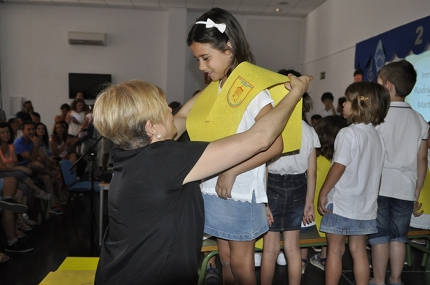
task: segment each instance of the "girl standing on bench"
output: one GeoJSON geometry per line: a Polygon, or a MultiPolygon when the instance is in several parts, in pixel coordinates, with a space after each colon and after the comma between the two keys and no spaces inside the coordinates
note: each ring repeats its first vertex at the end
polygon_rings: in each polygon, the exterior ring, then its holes
{"type": "Polygon", "coordinates": [[[335,141],[335,149],[331,167],[319,195],[318,210],[323,216],[320,230],[327,233],[328,249],[327,260],[325,268],[325,285],[338,285],[342,270],[342,258],[345,248],[345,237],[349,236],[349,247],[353,260],[353,268],[356,285],[368,285],[370,272],[366,249],[366,235],[376,232],[377,201],[381,176],[385,155],[385,148],[381,138],[375,127],[383,122],[388,110],[390,102],[390,97],[387,89],[373,82],[358,82],[350,85],[345,92],[347,100],[344,104],[344,117],[351,121],[352,125],[339,131],[335,141]]]}
{"type": "MultiPolygon", "coordinates": [[[[321,188],[327,176],[333,157],[335,140],[338,133],[341,129],[349,125],[346,119],[341,116],[328,116],[321,119],[314,127],[320,141],[321,147],[317,151],[317,174],[314,207],[316,210],[318,207],[318,199],[321,188]]],[[[321,247],[321,252],[314,255],[310,258],[310,263],[320,269],[324,271],[325,267],[327,252],[327,246],[321,247]]],[[[320,231],[320,227],[322,218],[318,211],[315,211],[315,222],[320,236],[325,238],[326,237],[325,233],[320,231]]],[[[302,258],[307,255],[307,248],[302,248],[302,258]]]]}
{"type": "MultiPolygon", "coordinates": [[[[302,119],[302,131],[301,150],[283,155],[268,166],[268,184],[267,188],[268,206],[273,215],[273,222],[270,226],[269,230],[264,236],[264,243],[261,270],[261,285],[268,285],[272,284],[275,268],[276,260],[280,251],[280,232],[283,236],[283,248],[288,264],[288,284],[293,285],[299,285],[301,280],[302,268],[305,268],[307,264],[307,259],[302,259],[299,242],[299,235],[302,223],[306,224],[311,223],[314,219],[314,199],[316,175],[316,148],[320,148],[320,143],[317,135],[314,129],[302,119]]],[[[312,103],[310,96],[306,93],[303,97],[303,114],[311,109],[312,103]]],[[[286,74],[292,73],[300,77],[300,72],[281,70],[280,73],[286,74]]]]}
{"type": "MultiPolygon", "coordinates": [[[[186,128],[192,141],[212,141],[248,130],[266,113],[273,108],[272,104],[277,100],[276,94],[277,78],[282,80],[285,76],[253,65],[254,59],[244,32],[237,20],[229,12],[219,8],[214,8],[198,18],[188,33],[187,43],[198,63],[200,68],[212,81],[203,91],[191,98],[175,116],[175,125],[180,136],[186,128]]],[[[254,263],[254,251],[255,239],[268,231],[268,218],[264,203],[267,202],[265,177],[266,173],[265,163],[282,152],[291,141],[297,142],[297,147],[290,150],[299,148],[300,142],[299,136],[294,139],[300,127],[300,112],[295,112],[288,122],[288,126],[297,127],[296,131],[288,132],[288,140],[283,142],[280,136],[270,148],[210,179],[204,180],[201,185],[205,208],[205,225],[204,232],[217,238],[224,284],[243,284],[250,285],[257,284],[254,263]]],[[[214,159],[221,160],[233,154],[226,150],[224,154],[214,159]]]]}

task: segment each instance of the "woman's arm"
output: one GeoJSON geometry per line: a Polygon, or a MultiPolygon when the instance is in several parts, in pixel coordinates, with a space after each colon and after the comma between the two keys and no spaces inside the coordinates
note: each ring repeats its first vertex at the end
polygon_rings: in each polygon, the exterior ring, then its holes
{"type": "Polygon", "coordinates": [[[174,123],[177,130],[177,133],[175,138],[173,139],[177,140],[186,130],[186,120],[192,107],[193,107],[194,103],[199,96],[200,96],[201,92],[199,92],[190,99],[184,105],[178,112],[174,117],[174,123]]]}
{"type": "Polygon", "coordinates": [[[246,160],[260,152],[268,150],[272,145],[284,128],[297,103],[298,103],[302,95],[307,89],[313,77],[303,76],[299,78],[290,75],[291,82],[284,84],[289,89],[291,88],[290,93],[281,100],[278,105],[269,112],[262,116],[248,131],[230,136],[210,143],[196,164],[184,180],[183,184],[193,181],[199,180],[221,172],[238,164],[246,160]]]}
{"type": "Polygon", "coordinates": [[[65,150],[67,146],[67,142],[64,142],[61,147],[58,147],[55,141],[51,135],[50,140],[51,151],[55,157],[58,156],[65,150]]]}
{"type": "MultiPolygon", "coordinates": [[[[231,198],[231,193],[233,185],[237,176],[242,173],[255,168],[265,163],[274,157],[280,155],[283,149],[283,144],[282,137],[278,136],[274,143],[266,150],[260,152],[249,159],[233,167],[219,175],[215,189],[219,197],[224,199],[231,198]]],[[[270,104],[261,109],[255,120],[257,121],[264,115],[274,108],[270,104]]]]}

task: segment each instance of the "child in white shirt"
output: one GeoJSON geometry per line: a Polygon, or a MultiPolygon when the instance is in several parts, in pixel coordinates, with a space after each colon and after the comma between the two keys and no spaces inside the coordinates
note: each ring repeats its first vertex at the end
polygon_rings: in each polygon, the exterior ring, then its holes
{"type": "Polygon", "coordinates": [[[323,216],[320,230],[327,233],[328,247],[326,266],[325,285],[331,285],[338,284],[342,269],[342,258],[345,248],[345,236],[349,236],[349,247],[353,260],[354,277],[357,285],[367,285],[369,281],[369,265],[366,250],[366,235],[376,232],[377,201],[380,181],[385,155],[385,148],[381,138],[375,127],[383,122],[389,108],[390,98],[388,91],[384,87],[372,82],[358,82],[350,85],[345,92],[347,100],[344,104],[343,116],[351,121],[352,125],[339,131],[335,141],[335,150],[331,167],[319,194],[318,210],[323,216]]]}

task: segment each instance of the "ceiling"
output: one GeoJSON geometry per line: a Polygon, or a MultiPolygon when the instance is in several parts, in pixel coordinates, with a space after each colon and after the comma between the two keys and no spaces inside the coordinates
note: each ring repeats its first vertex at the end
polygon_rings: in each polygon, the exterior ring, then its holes
{"type": "Polygon", "coordinates": [[[326,0],[289,0],[285,1],[281,0],[194,0],[0,0],[3,3],[19,3],[32,4],[55,5],[81,6],[92,7],[115,8],[158,10],[167,10],[170,8],[185,8],[191,11],[205,12],[213,7],[220,7],[225,9],[234,14],[260,15],[277,16],[286,16],[303,17],[323,3],[326,0]],[[279,9],[278,13],[275,9],[279,9]]]}

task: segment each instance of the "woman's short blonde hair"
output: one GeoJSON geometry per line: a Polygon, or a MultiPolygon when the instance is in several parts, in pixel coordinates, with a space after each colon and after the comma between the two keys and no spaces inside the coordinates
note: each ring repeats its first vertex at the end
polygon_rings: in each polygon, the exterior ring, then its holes
{"type": "Polygon", "coordinates": [[[346,88],[345,95],[346,99],[351,102],[351,114],[348,119],[353,123],[358,123],[371,124],[375,126],[383,123],[389,109],[390,103],[390,96],[388,90],[383,86],[374,82],[366,82],[361,82],[353,83],[346,88]]]}
{"type": "Polygon", "coordinates": [[[137,80],[131,80],[115,85],[111,85],[99,94],[94,106],[93,114],[94,120],[94,125],[103,136],[111,140],[122,149],[128,150],[142,147],[150,143],[150,138],[145,130],[145,126],[148,120],[153,124],[160,123],[164,124],[168,110],[165,93],[162,89],[148,82],[137,80]]]}

